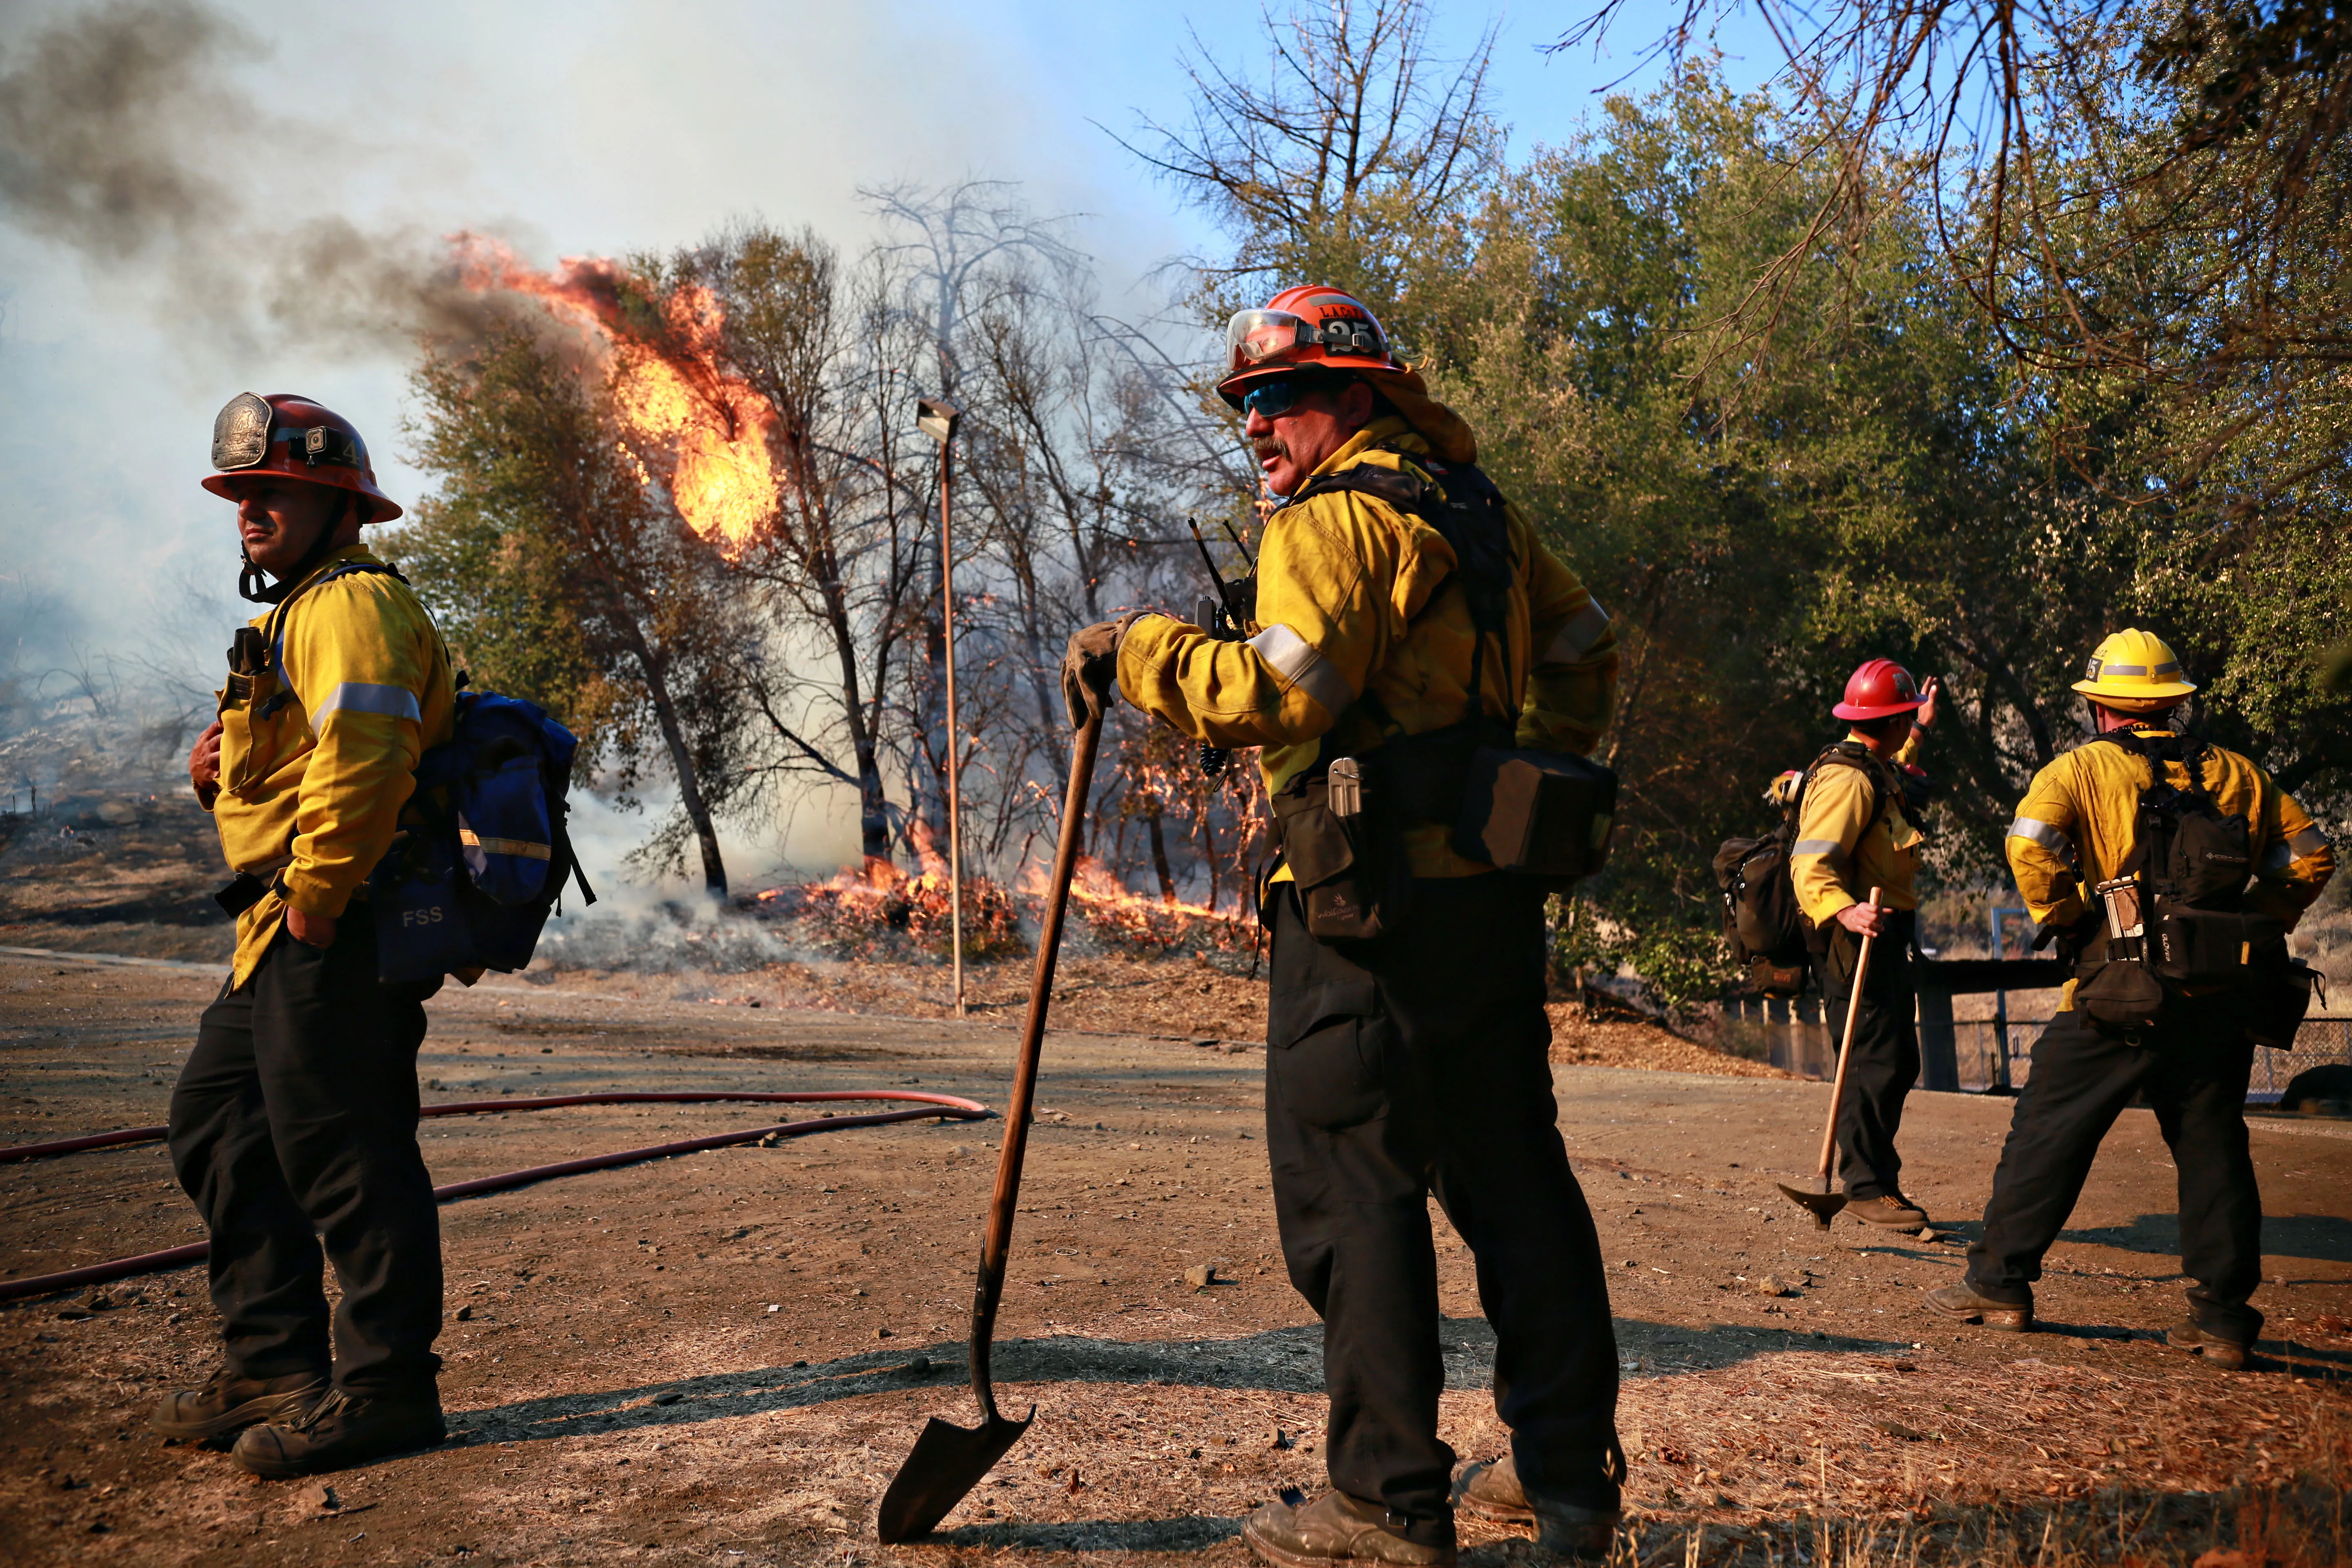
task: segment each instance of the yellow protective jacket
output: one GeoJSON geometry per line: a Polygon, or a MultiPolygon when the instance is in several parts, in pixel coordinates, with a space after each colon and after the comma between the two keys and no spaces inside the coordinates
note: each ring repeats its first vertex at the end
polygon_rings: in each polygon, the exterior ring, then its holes
{"type": "MultiPolygon", "coordinates": [[[[1843,908],[1867,901],[1871,888],[1880,888],[1883,906],[1902,910],[1916,909],[1917,851],[1925,836],[1907,817],[1899,793],[1893,793],[1877,812],[1872,784],[1861,768],[1830,762],[1815,767],[1804,789],[1790,863],[1792,885],[1803,912],[1817,927],[1826,927],[1843,908]]],[[[1914,761],[1919,739],[1915,731],[1894,755],[1892,767],[1914,761]]]]}
{"type": "Polygon", "coordinates": [[[355,573],[320,582],[339,566],[377,559],[357,544],[328,557],[279,607],[250,623],[274,640],[268,668],[249,677],[233,676],[219,694],[221,788],[211,807],[229,867],[272,881],[271,891],[240,915],[232,986],[244,985],[278,930],[289,903],[307,913],[339,918],[388,847],[414,786],[414,770],[424,751],[452,738],[456,692],[448,653],[426,611],[405,583],[385,572],[355,573]]]}
{"type": "MultiPolygon", "coordinates": [[[[2009,829],[2005,848],[2020,893],[2037,923],[2070,927],[2089,912],[2090,889],[2117,877],[2133,848],[2139,794],[2152,783],[2149,762],[2111,743],[2093,742],[2066,752],[2037,773],[2009,829]]],[[[2201,769],[2203,784],[2222,815],[2243,815],[2249,825],[2256,876],[2244,902],[2248,910],[2278,918],[2290,931],[2324,889],[2336,867],[2333,846],[2303,809],[2247,757],[2210,745],[2201,769]]],[[[2168,782],[2185,787],[2189,777],[2182,763],[2164,762],[2168,782]]],[[[2074,982],[2068,981],[2060,1008],[2071,1011],[2074,982]]],[[[2137,734],[2162,738],[2168,730],[2138,728],[2137,734]]]]}
{"type": "MultiPolygon", "coordinates": [[[[1369,689],[1407,734],[1440,729],[1465,718],[1475,634],[1453,547],[1429,524],[1363,492],[1335,490],[1280,508],[1267,523],[1257,561],[1255,610],[1248,642],[1217,642],[1202,629],[1164,616],[1135,621],[1119,645],[1118,686],[1129,700],[1194,739],[1230,748],[1262,747],[1260,767],[1269,792],[1277,792],[1325,755],[1361,755],[1381,744],[1381,730],[1356,703],[1369,689]]],[[[1507,658],[1491,637],[1479,668],[1488,712],[1516,712],[1519,747],[1588,753],[1609,723],[1620,658],[1613,627],[1574,574],[1538,542],[1522,512],[1506,505],[1515,577],[1509,592],[1507,658]]],[[[1433,437],[1390,416],[1367,426],[1315,471],[1316,478],[1367,463],[1399,468],[1421,453],[1463,465],[1475,461],[1475,443],[1466,426],[1445,410],[1433,437]]],[[[1403,836],[1414,876],[1459,877],[1493,869],[1452,851],[1449,825],[1415,824],[1403,836]]]]}

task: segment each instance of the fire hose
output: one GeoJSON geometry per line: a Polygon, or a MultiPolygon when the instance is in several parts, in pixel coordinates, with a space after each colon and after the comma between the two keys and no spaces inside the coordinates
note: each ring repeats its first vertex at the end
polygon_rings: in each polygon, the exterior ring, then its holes
{"type": "MultiPolygon", "coordinates": [[[[902,1090],[776,1092],[721,1091],[626,1091],[435,1103],[421,1107],[420,1117],[538,1110],[582,1105],[719,1102],[801,1103],[889,1100],[916,1102],[919,1108],[780,1123],[571,1160],[437,1186],[434,1196],[444,1202],[649,1160],[751,1142],[768,1137],[783,1138],[924,1119],[977,1121],[996,1114],[980,1102],[958,1097],[902,1090]]],[[[173,1268],[204,1259],[210,1250],[205,1241],[26,1279],[0,1281],[0,1302],[173,1268]]],[[[147,1126],[35,1144],[0,1147],[0,1163],[21,1162],[163,1139],[165,1127],[147,1126]]]]}

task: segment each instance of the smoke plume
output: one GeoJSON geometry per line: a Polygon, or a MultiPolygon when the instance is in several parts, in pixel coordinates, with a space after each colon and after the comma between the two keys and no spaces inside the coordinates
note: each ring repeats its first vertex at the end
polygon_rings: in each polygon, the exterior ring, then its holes
{"type": "Polygon", "coordinates": [[[460,285],[445,240],[412,226],[371,230],[331,212],[339,154],[336,138],[268,119],[232,79],[236,66],[267,52],[267,43],[234,19],[194,0],[109,0],[60,19],[0,55],[0,207],[19,228],[68,247],[140,293],[163,320],[240,349],[289,331],[325,344],[406,348],[420,335],[459,340],[478,332],[491,306],[460,285]],[[287,204],[264,205],[269,193],[281,193],[287,204]]]}

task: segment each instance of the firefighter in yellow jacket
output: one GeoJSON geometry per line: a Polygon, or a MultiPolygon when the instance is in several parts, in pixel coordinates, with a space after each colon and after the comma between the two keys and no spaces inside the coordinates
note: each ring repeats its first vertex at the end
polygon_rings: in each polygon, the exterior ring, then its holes
{"type": "Polygon", "coordinates": [[[192,784],[215,822],[233,880],[220,898],[238,917],[233,973],[205,1014],[172,1100],[168,1137],[177,1175],[207,1224],[211,1295],[225,1328],[224,1363],[204,1386],[169,1394],[152,1418],[158,1432],[190,1442],[236,1436],[234,1459],[265,1477],[299,1474],[442,1439],[436,1353],[443,1289],[436,1210],[415,1135],[419,1100],[415,1064],[426,1026],[418,990],[379,984],[375,938],[362,885],[393,839],[423,751],[451,737],[456,697],[447,653],[429,617],[404,581],[359,544],[361,527],[401,515],[376,484],[364,444],[348,421],[305,398],[243,394],[220,412],[205,489],[236,503],[247,596],[272,607],[237,633],[217,715],[190,757],[192,784]],[[341,1289],[331,1321],[322,1289],[322,1247],[341,1289]]]}
{"type": "Polygon", "coordinates": [[[2020,891],[2038,925],[2078,967],[2054,1017],[2035,1046],[1964,1282],[1928,1292],[1928,1305],[1948,1315],[2011,1331],[2030,1330],[2042,1259],[2071,1215],[2105,1133],[2133,1099],[2145,1093],[2176,1161],[2189,1317],[2168,1342],[2227,1369],[2242,1368],[2263,1320],[2249,1300],[2260,1279],[2260,1200],[2243,1116],[2255,1035],[2287,1040],[2309,997],[2309,973],[2289,963],[2284,938],[2334,874],[2334,849],[2305,812],[2252,760],[2174,729],[2168,716],[2196,690],[2169,646],[2146,631],[2124,630],[2103,640],[2074,689],[2087,697],[2099,733],[2038,773],[2009,828],[2007,852],[2020,891]]]}
{"type": "Polygon", "coordinates": [[[1075,716],[1117,688],[1143,710],[1213,747],[1258,747],[1286,861],[1264,901],[1272,933],[1267,1131],[1277,1217],[1290,1279],[1325,1321],[1329,1492],[1309,1504],[1268,1503],[1244,1524],[1259,1555],[1282,1564],[1452,1563],[1454,1509],[1533,1526],[1549,1547],[1582,1552],[1604,1546],[1618,1511],[1617,1364],[1597,1234],[1556,1127],[1548,1062],[1542,886],[1469,855],[1451,827],[1463,810],[1467,739],[1559,754],[1589,752],[1609,722],[1619,655],[1606,613],[1475,469],[1473,433],[1392,355],[1372,313],[1339,290],[1300,287],[1233,320],[1223,395],[1248,415],[1245,429],[1278,506],[1265,525],[1243,641],[1166,616],[1131,616],[1077,633],[1065,671],[1075,716]],[[1482,1297],[1499,1340],[1496,1396],[1512,1452],[1453,1481],[1454,1452],[1438,1437],[1439,1311],[1426,1200],[1432,1189],[1476,1256],[1482,1297]]]}
{"type": "Polygon", "coordinates": [[[1937,685],[1932,680],[1920,689],[1906,668],[1882,657],[1856,668],[1832,715],[1848,723],[1848,736],[1822,754],[1804,777],[1790,866],[1793,891],[1814,930],[1824,994],[1824,1015],[1833,1028],[1843,1028],[1863,943],[1870,943],[1872,955],[1854,1023],[1838,1122],[1839,1175],[1848,1200],[1843,1212],[1870,1224],[1908,1234],[1927,1225],[1927,1215],[1902,1192],[1896,1140],[1906,1100],[1920,1069],[1913,973],[1918,851],[1925,840],[1903,789],[1921,738],[1937,718],[1937,685]]]}

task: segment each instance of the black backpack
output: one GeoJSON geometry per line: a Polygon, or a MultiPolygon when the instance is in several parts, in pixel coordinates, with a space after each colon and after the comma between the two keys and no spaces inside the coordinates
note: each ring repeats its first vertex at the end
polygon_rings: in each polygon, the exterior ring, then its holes
{"type": "Polygon", "coordinates": [[[2099,930],[2084,945],[2076,1001],[2097,1023],[2127,1032],[2153,1026],[2168,994],[2182,988],[2243,984],[2255,965],[2285,966],[2283,929],[2245,912],[2243,899],[2253,872],[2252,830],[2243,815],[2223,815],[2203,784],[2208,745],[2192,735],[2146,737],[2116,730],[2097,737],[2148,762],[2151,782],[2139,792],[2132,847],[2116,878],[2093,889],[2099,930]],[[2169,784],[2162,764],[2179,762],[2187,773],[2186,788],[2169,784]]]}
{"type": "Polygon", "coordinates": [[[1862,772],[1873,795],[1865,833],[1887,808],[1890,793],[1884,765],[1855,743],[1843,741],[1823,752],[1801,777],[1785,804],[1780,821],[1763,836],[1726,840],[1711,862],[1723,908],[1725,935],[1735,961],[1748,970],[1750,981],[1767,996],[1795,996],[1803,990],[1808,971],[1822,952],[1819,934],[1805,915],[1794,891],[1790,865],[1804,796],[1815,773],[1823,765],[1849,766],[1862,772]]]}

